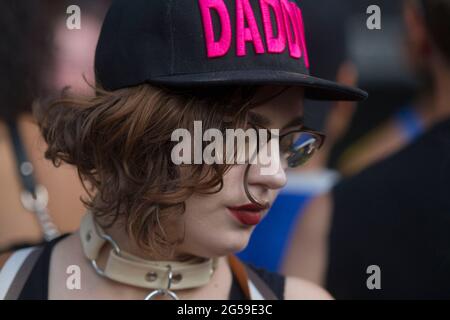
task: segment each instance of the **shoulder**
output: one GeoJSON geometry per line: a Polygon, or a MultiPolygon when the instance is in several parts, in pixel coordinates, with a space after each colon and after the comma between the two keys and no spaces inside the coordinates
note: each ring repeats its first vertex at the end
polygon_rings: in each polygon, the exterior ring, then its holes
{"type": "Polygon", "coordinates": [[[328,300],[332,299],[331,295],[329,294],[323,289],[311,282],[294,277],[284,275],[266,270],[261,268],[257,268],[252,265],[249,265],[273,291],[279,299],[288,300],[328,300]]]}
{"type": "MultiPolygon", "coordinates": [[[[450,185],[450,141],[447,137],[450,133],[450,120],[435,126],[416,140],[403,148],[355,175],[341,181],[332,191],[335,208],[350,210],[358,211],[372,207],[378,211],[381,206],[393,206],[398,204],[411,206],[418,202],[424,202],[424,196],[431,197],[426,201],[436,201],[437,197],[443,198],[439,192],[430,192],[430,190],[444,189],[450,185]]],[[[444,200],[449,197],[445,196],[444,200]]]]}
{"type": "Polygon", "coordinates": [[[285,287],[284,296],[286,300],[333,300],[332,296],[325,290],[313,283],[299,278],[293,277],[286,277],[285,282],[285,287]]]}
{"type": "Polygon", "coordinates": [[[47,289],[49,262],[52,249],[56,243],[66,237],[66,234],[49,242],[43,243],[39,245],[24,248],[13,252],[6,261],[0,270],[0,299],[16,300],[17,299],[35,299],[42,300],[47,298],[47,289]]]}
{"type": "Polygon", "coordinates": [[[393,184],[407,180],[413,180],[419,174],[423,173],[423,178],[434,177],[428,172],[439,170],[442,163],[445,157],[450,155],[450,143],[448,136],[450,133],[450,119],[434,126],[415,140],[370,166],[365,170],[349,179],[349,182],[359,183],[361,185],[368,182],[386,185],[386,179],[393,184]],[[418,170],[412,176],[411,173],[414,170],[418,170]],[[380,174],[383,174],[383,179],[380,179],[380,174]],[[424,166],[428,170],[423,170],[424,166]]]}

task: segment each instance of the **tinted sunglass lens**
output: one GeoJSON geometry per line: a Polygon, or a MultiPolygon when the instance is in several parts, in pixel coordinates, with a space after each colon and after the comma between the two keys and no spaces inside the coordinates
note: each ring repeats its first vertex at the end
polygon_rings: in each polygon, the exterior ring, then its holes
{"type": "Polygon", "coordinates": [[[290,154],[287,159],[289,167],[294,168],[302,165],[306,163],[313,155],[317,149],[318,145],[318,140],[313,134],[303,133],[293,144],[290,149],[290,154]]]}

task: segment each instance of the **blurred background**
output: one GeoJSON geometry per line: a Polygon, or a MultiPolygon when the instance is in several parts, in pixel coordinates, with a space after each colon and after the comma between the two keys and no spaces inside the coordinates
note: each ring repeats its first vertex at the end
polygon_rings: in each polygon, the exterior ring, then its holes
{"type": "Polygon", "coordinates": [[[66,88],[81,94],[90,94],[89,83],[94,84],[93,68],[95,48],[103,19],[110,1],[37,1],[27,0],[21,1],[1,0],[0,8],[0,145],[0,252],[7,252],[15,248],[53,238],[59,234],[76,230],[84,210],[80,197],[84,192],[75,169],[67,165],[56,168],[44,158],[45,143],[41,138],[32,115],[32,105],[58,95],[66,88]],[[70,5],[78,5],[81,9],[82,29],[69,30],[66,25],[68,16],[67,9],[70,5]]]}

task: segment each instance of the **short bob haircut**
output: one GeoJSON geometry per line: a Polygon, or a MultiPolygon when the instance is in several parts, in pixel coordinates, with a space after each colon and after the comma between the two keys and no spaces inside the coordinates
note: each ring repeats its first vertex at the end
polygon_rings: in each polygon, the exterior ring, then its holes
{"type": "Polygon", "coordinates": [[[223,176],[231,165],[193,165],[177,166],[171,160],[171,151],[176,143],[171,141],[172,132],[178,128],[186,128],[192,132],[194,120],[201,120],[204,129],[246,128],[248,110],[270,100],[280,94],[283,90],[260,102],[253,101],[259,88],[255,86],[239,86],[178,89],[145,84],[113,91],[96,88],[95,97],[69,97],[65,94],[60,98],[48,104],[38,104],[34,106],[34,114],[48,147],[44,155],[57,167],[64,162],[75,166],[88,197],[80,199],[106,229],[116,223],[121,223],[130,237],[144,250],[166,254],[178,243],[182,242],[184,234],[174,239],[169,238],[165,229],[185,212],[185,201],[195,193],[208,194],[219,192],[223,186],[223,176]]]}

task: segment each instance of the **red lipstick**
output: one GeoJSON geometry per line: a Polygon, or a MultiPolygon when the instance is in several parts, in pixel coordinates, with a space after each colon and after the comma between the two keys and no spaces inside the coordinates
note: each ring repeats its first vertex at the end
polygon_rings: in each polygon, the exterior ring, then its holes
{"type": "Polygon", "coordinates": [[[246,205],[235,207],[228,207],[228,208],[233,216],[241,223],[245,225],[251,226],[256,225],[261,221],[262,215],[264,208],[255,204],[246,204],[246,205]]]}

